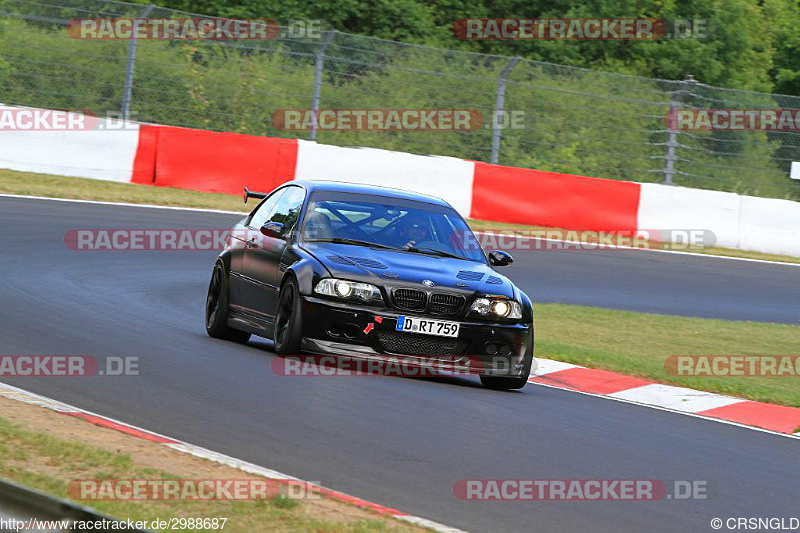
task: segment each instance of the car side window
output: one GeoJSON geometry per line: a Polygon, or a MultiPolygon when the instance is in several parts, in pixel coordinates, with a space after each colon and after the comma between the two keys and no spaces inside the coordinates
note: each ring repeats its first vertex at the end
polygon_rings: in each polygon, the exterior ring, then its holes
{"type": "Polygon", "coordinates": [[[284,235],[289,233],[294,226],[299,216],[306,192],[302,188],[293,186],[287,188],[285,194],[281,197],[267,222],[274,222],[284,224],[284,235]]]}
{"type": "Polygon", "coordinates": [[[273,213],[278,202],[285,193],[287,189],[281,189],[266,199],[256,210],[252,215],[248,226],[253,228],[260,229],[269,219],[269,218],[273,213]]]}

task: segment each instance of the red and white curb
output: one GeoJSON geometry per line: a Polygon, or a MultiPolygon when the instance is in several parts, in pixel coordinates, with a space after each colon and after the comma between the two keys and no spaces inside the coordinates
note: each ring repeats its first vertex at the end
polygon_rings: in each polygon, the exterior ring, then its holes
{"type": "Polygon", "coordinates": [[[796,437],[800,436],[800,432],[794,433],[800,426],[800,408],[771,404],[658,383],[609,371],[589,368],[559,361],[536,358],[537,366],[529,378],[530,383],[568,390],[685,414],[796,437]]]}
{"type": "Polygon", "coordinates": [[[231,467],[247,473],[273,480],[301,482],[315,489],[325,497],[354,505],[361,508],[370,510],[380,515],[388,516],[439,532],[448,533],[465,533],[464,531],[382,505],[364,500],[341,492],[312,484],[282,473],[178,440],[103,416],[39,395],[0,382],[0,397],[6,398],[41,407],[83,420],[98,426],[118,431],[137,438],[161,444],[174,450],[231,467]]]}

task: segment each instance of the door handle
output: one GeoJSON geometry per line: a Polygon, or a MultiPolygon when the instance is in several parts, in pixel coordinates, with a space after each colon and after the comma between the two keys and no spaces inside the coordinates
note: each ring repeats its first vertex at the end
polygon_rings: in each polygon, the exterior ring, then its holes
{"type": "Polygon", "coordinates": [[[246,248],[255,248],[256,246],[256,240],[254,236],[253,238],[245,242],[246,248]]]}

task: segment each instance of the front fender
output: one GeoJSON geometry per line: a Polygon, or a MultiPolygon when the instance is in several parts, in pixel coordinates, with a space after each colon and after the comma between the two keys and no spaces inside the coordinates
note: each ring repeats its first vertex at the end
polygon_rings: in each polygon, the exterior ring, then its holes
{"type": "Polygon", "coordinates": [[[231,273],[232,252],[230,248],[229,248],[222,251],[218,256],[217,261],[222,263],[227,273],[231,273]]]}
{"type": "Polygon", "coordinates": [[[532,301],[527,294],[522,291],[518,289],[520,300],[522,304],[523,308],[523,321],[533,323],[534,305],[532,301]]]}
{"type": "Polygon", "coordinates": [[[315,258],[308,256],[299,257],[292,263],[288,266],[281,279],[281,285],[287,278],[287,276],[293,276],[297,281],[300,294],[304,296],[309,296],[313,294],[313,288],[320,279],[329,275],[327,271],[315,258]]]}

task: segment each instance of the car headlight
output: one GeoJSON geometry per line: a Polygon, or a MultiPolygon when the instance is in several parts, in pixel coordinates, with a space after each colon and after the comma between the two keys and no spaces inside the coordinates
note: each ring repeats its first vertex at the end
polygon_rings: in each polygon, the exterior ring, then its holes
{"type": "Polygon", "coordinates": [[[483,316],[490,315],[513,319],[522,319],[522,312],[521,305],[516,301],[504,299],[476,298],[469,311],[474,311],[483,316]]]}
{"type": "Polygon", "coordinates": [[[345,299],[355,298],[367,302],[383,301],[380,290],[374,285],[333,278],[324,278],[315,286],[314,293],[345,299]]]}

